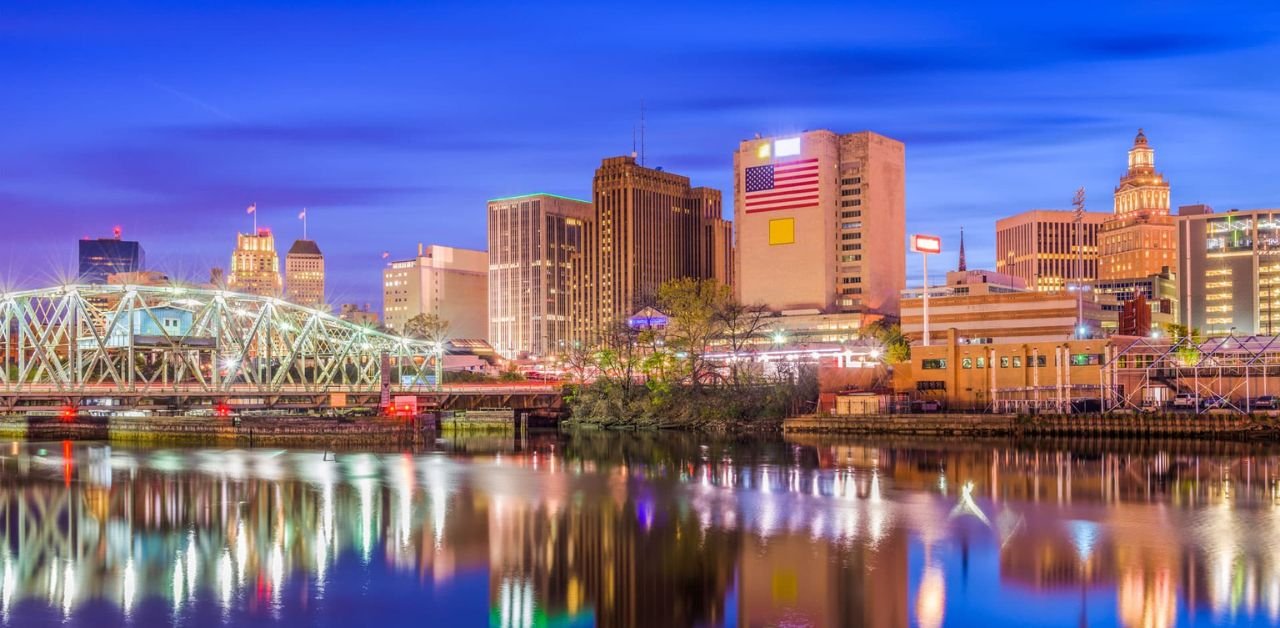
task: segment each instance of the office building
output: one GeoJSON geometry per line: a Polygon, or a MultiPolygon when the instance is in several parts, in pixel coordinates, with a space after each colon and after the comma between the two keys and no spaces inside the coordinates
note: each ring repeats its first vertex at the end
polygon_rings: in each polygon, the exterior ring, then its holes
{"type": "Polygon", "coordinates": [[[384,300],[383,305],[384,324],[388,329],[398,332],[402,331],[406,322],[419,314],[434,314],[449,324],[448,332],[449,338],[472,339],[485,339],[488,332],[488,256],[486,252],[438,245],[424,247],[419,243],[417,255],[413,258],[391,262],[383,271],[384,300]]]}
{"type": "Polygon", "coordinates": [[[285,281],[286,299],[293,303],[307,307],[319,309],[325,307],[325,269],[324,256],[314,240],[301,239],[294,242],[286,255],[285,266],[285,281]]]}
{"type": "Polygon", "coordinates": [[[1176,266],[1177,251],[1176,232],[1170,210],[1170,186],[1154,167],[1154,151],[1141,128],[1129,152],[1128,169],[1115,190],[1114,213],[1102,226],[1099,232],[1099,256],[1098,279],[1104,281],[1145,277],[1158,274],[1176,266]]]}
{"type": "Polygon", "coordinates": [[[359,325],[371,327],[376,327],[379,323],[379,318],[378,313],[372,310],[370,305],[366,303],[362,306],[354,303],[345,303],[340,305],[338,315],[339,319],[359,325]]]}
{"type": "Polygon", "coordinates": [[[1076,224],[1076,212],[1069,210],[1034,209],[996,221],[996,271],[1020,278],[1033,290],[1049,292],[1060,291],[1075,283],[1090,283],[1098,278],[1098,233],[1102,223],[1111,216],[1104,212],[1080,212],[1080,223],[1076,224]]]}
{"type": "MultiPolygon", "coordinates": [[[[1044,292],[1030,291],[1022,278],[979,270],[948,272],[946,285],[929,288],[929,325],[931,341],[945,337],[951,329],[963,343],[980,344],[1065,340],[1078,336],[1099,336],[1106,328],[1114,328],[1118,313],[1107,309],[1096,294],[1089,293],[1080,301],[1072,291],[1044,292]],[[1078,334],[1077,326],[1083,326],[1083,334],[1078,334]]],[[[922,343],[924,327],[922,290],[905,290],[903,294],[901,322],[902,333],[914,344],[922,343]]]]}
{"type": "Polygon", "coordinates": [[[1205,204],[1180,207],[1176,226],[1181,259],[1178,265],[1180,322],[1207,335],[1248,335],[1257,334],[1272,335],[1280,333],[1280,209],[1233,210],[1217,214],[1205,204]]]}
{"type": "Polygon", "coordinates": [[[840,135],[825,129],[794,135],[744,140],[734,156],[735,171],[736,277],[737,294],[744,303],[762,304],[775,311],[868,312],[897,315],[899,293],[905,286],[905,148],[901,142],[870,132],[840,135]]]}
{"type": "Polygon", "coordinates": [[[237,233],[237,246],[232,256],[227,288],[234,292],[273,297],[281,296],[283,287],[278,255],[275,247],[274,238],[269,228],[259,228],[256,234],[237,233]]]}
{"type": "Polygon", "coordinates": [[[118,273],[134,273],[144,269],[145,253],[139,242],[123,240],[121,231],[117,226],[111,238],[90,239],[86,238],[79,241],[78,250],[78,273],[79,281],[92,284],[105,284],[110,275],[118,273]]]}
{"type": "Polygon", "coordinates": [[[689,177],[639,165],[634,156],[604,158],[593,179],[593,215],[588,224],[583,269],[574,292],[571,336],[578,342],[591,345],[601,342],[614,326],[625,322],[626,318],[644,307],[656,304],[658,289],[667,280],[682,278],[714,279],[729,285],[734,281],[730,225],[723,219],[721,193],[711,188],[691,187],[689,177]]]}
{"type": "Polygon", "coordinates": [[[581,272],[584,233],[593,213],[590,202],[549,194],[532,194],[488,201],[489,287],[488,341],[503,357],[512,358],[524,355],[543,357],[563,352],[570,341],[571,302],[575,277],[581,272]]]}

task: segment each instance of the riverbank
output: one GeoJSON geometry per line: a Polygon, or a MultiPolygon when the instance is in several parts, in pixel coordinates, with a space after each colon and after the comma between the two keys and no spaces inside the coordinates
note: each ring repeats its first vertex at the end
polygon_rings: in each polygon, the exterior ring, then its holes
{"type": "Polygon", "coordinates": [[[788,418],[782,422],[783,433],[793,434],[886,434],[932,436],[1012,436],[1023,437],[1074,436],[1156,438],[1202,438],[1248,440],[1259,439],[1280,440],[1280,423],[1274,417],[1223,413],[1194,415],[1110,415],[1092,414],[1031,416],[1006,414],[920,414],[829,417],[806,416],[788,418]]]}
{"type": "Polygon", "coordinates": [[[203,416],[157,417],[79,417],[69,421],[54,417],[0,416],[0,439],[47,440],[96,440],[145,444],[264,446],[298,446],[331,448],[371,447],[399,443],[409,443],[435,433],[435,421],[416,423],[397,418],[374,418],[347,420],[305,417],[245,417],[234,422],[229,419],[203,416]]]}

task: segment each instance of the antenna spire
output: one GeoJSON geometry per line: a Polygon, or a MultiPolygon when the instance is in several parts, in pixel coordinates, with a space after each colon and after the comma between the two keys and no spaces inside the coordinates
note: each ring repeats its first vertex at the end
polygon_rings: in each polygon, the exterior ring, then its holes
{"type": "Polygon", "coordinates": [[[645,161],[645,109],[644,100],[641,98],[640,109],[640,165],[644,167],[645,161]]]}
{"type": "Polygon", "coordinates": [[[966,257],[965,252],[963,226],[960,230],[959,257],[957,271],[962,272],[967,271],[966,257]]]}

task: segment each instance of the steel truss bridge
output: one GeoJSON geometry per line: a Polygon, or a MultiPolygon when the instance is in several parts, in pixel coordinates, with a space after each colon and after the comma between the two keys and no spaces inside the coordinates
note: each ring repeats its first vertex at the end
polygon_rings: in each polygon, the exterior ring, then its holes
{"type": "Polygon", "coordinates": [[[278,299],[216,290],[163,286],[72,285],[0,294],[0,414],[72,407],[85,410],[232,408],[312,409],[334,406],[378,406],[390,395],[418,395],[427,406],[499,407],[552,405],[544,398],[553,387],[440,386],[443,348],[435,343],[388,334],[278,299]]]}

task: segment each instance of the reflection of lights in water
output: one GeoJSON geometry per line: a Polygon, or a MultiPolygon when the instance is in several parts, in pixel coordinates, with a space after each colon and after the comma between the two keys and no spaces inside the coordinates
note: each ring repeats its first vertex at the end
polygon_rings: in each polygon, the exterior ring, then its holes
{"type": "Polygon", "coordinates": [[[372,531],[374,514],[373,493],[374,483],[372,479],[365,478],[356,482],[359,499],[361,538],[361,555],[364,563],[368,564],[371,558],[372,542],[372,531]]]}
{"type": "Polygon", "coordinates": [[[219,587],[220,599],[224,613],[229,612],[232,600],[233,588],[233,571],[231,555],[229,551],[224,549],[219,558],[217,565],[217,578],[219,587]]]}
{"type": "Polygon", "coordinates": [[[135,600],[137,584],[137,576],[133,558],[129,557],[126,562],[123,575],[121,603],[122,609],[127,618],[130,613],[135,600]]]}
{"type": "Polygon", "coordinates": [[[949,517],[954,518],[966,514],[976,517],[986,525],[990,526],[990,521],[973,499],[974,482],[968,481],[962,487],[961,494],[956,506],[952,510],[949,517]]]}
{"type": "Polygon", "coordinates": [[[186,590],[189,595],[193,595],[196,588],[197,566],[197,551],[194,531],[190,531],[188,537],[186,573],[187,578],[186,585],[186,590]]]}
{"type": "Polygon", "coordinates": [[[948,488],[947,481],[945,473],[940,473],[938,481],[937,486],[939,490],[943,495],[947,495],[948,488]]]}
{"type": "Polygon", "coordinates": [[[873,469],[870,484],[868,514],[868,530],[872,547],[877,545],[884,535],[886,519],[886,505],[882,500],[880,488],[880,477],[878,469],[873,469]]]}
{"type": "Polygon", "coordinates": [[[172,599],[175,613],[181,605],[182,600],[184,579],[182,555],[181,550],[175,553],[174,567],[172,579],[172,599]]]}
{"type": "Polygon", "coordinates": [[[1093,522],[1081,520],[1073,520],[1068,522],[1068,527],[1071,532],[1072,540],[1081,561],[1088,561],[1092,555],[1093,549],[1096,544],[1099,533],[1099,525],[1093,522]]]}
{"type": "Polygon", "coordinates": [[[281,589],[283,584],[284,568],[284,559],[282,545],[276,544],[272,546],[270,561],[270,575],[272,587],[271,591],[273,608],[278,610],[282,593],[281,589]]]}
{"type": "Polygon", "coordinates": [[[942,568],[937,563],[928,563],[924,569],[917,594],[916,615],[918,625],[922,628],[937,628],[943,624],[945,609],[945,580],[942,568]]]}
{"type": "Polygon", "coordinates": [[[247,555],[248,550],[245,535],[245,529],[243,519],[237,521],[235,542],[237,581],[237,585],[242,588],[245,584],[247,555]]]}
{"type": "Polygon", "coordinates": [[[11,558],[7,550],[4,553],[4,562],[2,574],[3,579],[0,583],[0,619],[4,619],[7,623],[9,610],[16,587],[16,579],[11,558]]]}
{"type": "Polygon", "coordinates": [[[398,512],[399,516],[398,531],[398,540],[400,547],[407,548],[409,544],[412,525],[413,503],[412,505],[414,485],[413,479],[414,473],[412,458],[406,454],[401,459],[401,463],[395,481],[395,485],[398,496],[398,512]]]}
{"type": "Polygon", "coordinates": [[[442,548],[448,512],[448,496],[446,479],[443,471],[438,465],[434,465],[428,470],[427,478],[430,494],[430,504],[432,520],[434,544],[437,550],[442,548]]]}
{"type": "Polygon", "coordinates": [[[77,590],[77,584],[74,569],[74,564],[72,560],[67,560],[64,570],[63,581],[62,609],[64,618],[69,616],[77,590]]]}
{"type": "Polygon", "coordinates": [[[533,625],[534,608],[533,587],[530,581],[505,577],[502,582],[499,591],[499,626],[503,628],[525,628],[533,625]]]}

